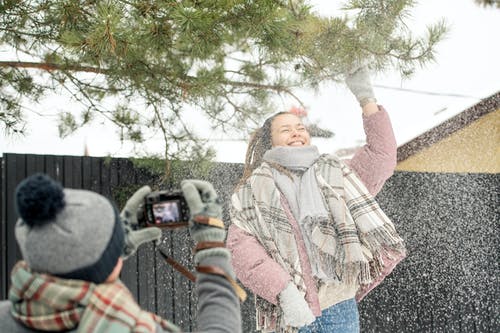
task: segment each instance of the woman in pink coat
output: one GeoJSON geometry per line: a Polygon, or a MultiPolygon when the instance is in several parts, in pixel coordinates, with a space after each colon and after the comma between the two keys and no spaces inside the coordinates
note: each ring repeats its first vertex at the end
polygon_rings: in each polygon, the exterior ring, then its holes
{"type": "Polygon", "coordinates": [[[234,269],[240,281],[256,295],[256,329],[265,332],[337,332],[344,333],[359,332],[359,319],[357,302],[386,276],[405,255],[404,243],[395,230],[394,226],[375,201],[373,197],[392,174],[396,163],[396,143],[387,112],[376,103],[366,67],[361,67],[346,78],[346,83],[361,104],[367,144],[355,153],[351,160],[343,161],[333,155],[320,155],[316,147],[311,145],[309,133],[299,117],[291,113],[281,112],[269,118],[253,136],[248,146],[244,174],[231,199],[231,223],[228,233],[227,245],[232,252],[234,269]]]}

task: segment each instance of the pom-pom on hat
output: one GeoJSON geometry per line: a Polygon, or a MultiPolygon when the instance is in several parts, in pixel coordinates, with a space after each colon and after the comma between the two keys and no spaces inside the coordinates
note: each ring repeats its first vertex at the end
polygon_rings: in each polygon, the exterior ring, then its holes
{"type": "Polygon", "coordinates": [[[64,278],[84,280],[96,283],[103,283],[111,273],[123,251],[124,245],[124,231],[116,208],[108,199],[94,192],[84,190],[66,189],[47,175],[39,173],[31,176],[22,181],[18,186],[15,193],[17,210],[20,217],[15,228],[16,237],[24,259],[33,271],[45,273],[64,278]]]}

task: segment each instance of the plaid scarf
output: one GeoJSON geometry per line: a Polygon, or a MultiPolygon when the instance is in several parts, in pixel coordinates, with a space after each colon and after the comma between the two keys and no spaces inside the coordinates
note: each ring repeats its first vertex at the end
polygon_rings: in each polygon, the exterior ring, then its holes
{"type": "Polygon", "coordinates": [[[126,287],[119,281],[112,283],[105,283],[97,285],[86,281],[56,278],[50,275],[33,273],[24,261],[20,261],[15,266],[11,274],[12,284],[9,293],[9,298],[13,305],[11,311],[13,316],[29,328],[44,331],[60,331],[75,330],[79,332],[97,333],[102,332],[127,332],[148,333],[155,332],[157,324],[169,332],[180,332],[179,328],[156,315],[142,310],[136,302],[126,287]]]}
{"type": "MultiPolygon", "coordinates": [[[[298,222],[309,260],[313,277],[323,281],[339,281],[333,269],[333,265],[325,266],[320,257],[320,251],[335,252],[335,238],[326,244],[324,236],[321,232],[321,225],[328,225],[330,217],[321,194],[321,191],[316,178],[315,169],[311,167],[319,157],[319,153],[317,147],[310,145],[301,147],[291,147],[281,146],[272,148],[264,154],[263,159],[272,166],[279,165],[278,169],[272,169],[274,182],[283,195],[292,215],[292,219],[298,222]],[[285,167],[288,173],[282,173],[281,167],[285,167]]],[[[337,178],[336,182],[342,181],[337,178]]]]}
{"type": "MultiPolygon", "coordinates": [[[[337,157],[330,155],[321,155],[313,165],[318,185],[329,216],[327,223],[321,223],[311,232],[317,249],[315,256],[309,259],[317,261],[311,264],[320,265],[323,272],[327,272],[328,279],[350,284],[355,283],[361,286],[371,283],[380,275],[384,268],[383,257],[405,256],[405,246],[388,217],[384,213],[358,177],[343,163],[337,157]]],[[[276,186],[271,165],[264,161],[252,174],[244,185],[233,194],[232,200],[231,219],[233,223],[258,239],[270,256],[288,272],[300,291],[306,292],[295,239],[286,209],[289,210],[282,195],[276,186]]],[[[268,329],[276,324],[276,332],[291,332],[295,329],[285,327],[281,321],[282,314],[280,309],[260,298],[256,297],[256,309],[259,329],[268,329]]]]}

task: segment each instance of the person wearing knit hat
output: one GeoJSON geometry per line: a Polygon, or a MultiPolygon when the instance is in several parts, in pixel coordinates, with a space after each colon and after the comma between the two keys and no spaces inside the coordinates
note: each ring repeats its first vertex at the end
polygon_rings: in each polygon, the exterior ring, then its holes
{"type": "Polygon", "coordinates": [[[123,252],[124,246],[124,230],[118,212],[112,203],[104,197],[91,191],[71,189],[64,189],[58,184],[42,174],[37,174],[21,183],[17,189],[16,196],[18,211],[21,218],[17,223],[15,229],[16,238],[25,261],[32,270],[53,275],[62,278],[84,280],[98,284],[104,282],[111,273],[123,252]]]}
{"type": "MultiPolygon", "coordinates": [[[[37,332],[41,331],[64,332],[180,332],[180,328],[159,316],[141,309],[126,286],[119,279],[123,260],[134,254],[141,244],[161,238],[161,229],[150,227],[137,230],[137,210],[151,190],[148,186],[141,187],[128,201],[120,214],[112,201],[97,193],[85,190],[64,188],[49,176],[39,173],[26,178],[17,186],[15,195],[17,211],[20,217],[15,226],[15,234],[23,259],[14,266],[11,275],[12,284],[9,293],[9,300],[0,302],[0,332],[37,332]]],[[[204,312],[199,313],[199,318],[204,318],[206,322],[198,322],[199,329],[209,332],[241,332],[241,322],[238,299],[229,280],[210,274],[199,274],[197,284],[200,302],[204,312]],[[214,302],[206,295],[215,294],[223,297],[214,302]],[[219,318],[221,323],[213,322],[213,318],[219,318]]],[[[220,202],[202,200],[199,191],[212,192],[212,199],[217,196],[210,183],[193,180],[182,183],[187,189],[190,207],[195,203],[199,213],[192,213],[192,217],[204,215],[221,218],[220,202]]],[[[230,276],[234,277],[230,263],[230,252],[222,248],[209,248],[196,254],[195,262],[200,265],[209,264],[220,268],[230,276]]],[[[222,229],[190,222],[190,231],[196,241],[202,238],[204,242],[223,241],[226,235],[222,222],[222,229]]]]}

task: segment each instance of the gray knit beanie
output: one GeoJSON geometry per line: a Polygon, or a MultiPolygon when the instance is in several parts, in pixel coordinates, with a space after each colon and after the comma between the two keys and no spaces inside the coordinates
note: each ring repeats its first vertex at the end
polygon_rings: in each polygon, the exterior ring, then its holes
{"type": "Polygon", "coordinates": [[[17,222],[15,231],[16,237],[24,259],[33,271],[49,274],[63,278],[84,280],[96,283],[102,283],[110,275],[123,251],[124,245],[124,231],[115,206],[106,198],[94,192],[84,190],[66,189],[45,174],[36,174],[21,181],[16,190],[16,205],[20,218],[17,222]]]}

